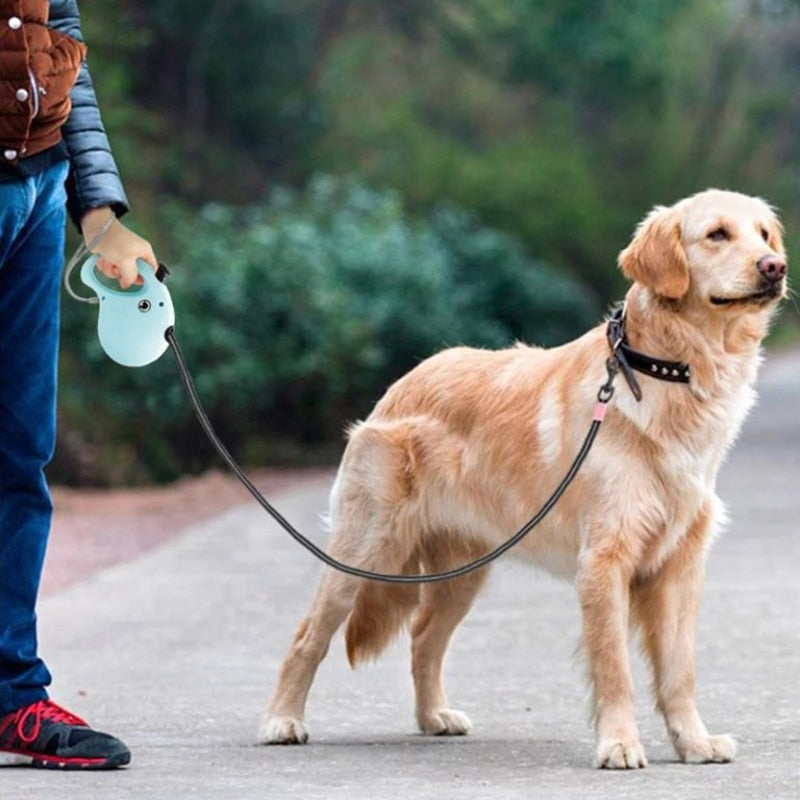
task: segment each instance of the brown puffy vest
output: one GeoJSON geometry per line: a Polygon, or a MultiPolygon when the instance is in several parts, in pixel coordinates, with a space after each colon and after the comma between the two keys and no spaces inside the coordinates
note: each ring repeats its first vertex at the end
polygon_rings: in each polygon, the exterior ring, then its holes
{"type": "Polygon", "coordinates": [[[61,127],[70,113],[70,94],[86,52],[85,46],[73,38],[47,27],[49,0],[0,0],[0,163],[14,164],[21,158],[34,155],[57,144],[61,138],[61,127]]]}

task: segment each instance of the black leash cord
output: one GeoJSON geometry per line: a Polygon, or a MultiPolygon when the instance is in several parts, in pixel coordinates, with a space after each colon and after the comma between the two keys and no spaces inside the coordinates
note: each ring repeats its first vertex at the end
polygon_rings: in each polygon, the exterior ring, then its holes
{"type": "Polygon", "coordinates": [[[574,479],[589,453],[602,421],[603,414],[613,392],[613,380],[617,370],[611,366],[612,358],[608,361],[609,380],[601,389],[598,398],[598,405],[591,426],[579,451],[563,480],[535,516],[509,539],[489,553],[461,567],[445,572],[415,575],[402,575],[373,572],[342,563],[332,557],[295,529],[265,497],[260,493],[228,451],[217,435],[203,407],[174,333],[174,328],[169,328],[164,335],[176,360],[181,379],[188,394],[199,421],[211,443],[240,481],[266,512],[300,544],[328,566],[347,574],[364,579],[389,583],[412,584],[440,582],[462,576],[489,564],[517,544],[537,525],[546,517],[574,479]]]}

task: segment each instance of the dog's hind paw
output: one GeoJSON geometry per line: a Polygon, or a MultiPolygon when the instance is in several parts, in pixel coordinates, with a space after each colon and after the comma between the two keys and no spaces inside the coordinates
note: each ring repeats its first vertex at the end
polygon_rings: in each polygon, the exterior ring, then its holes
{"type": "Polygon", "coordinates": [[[462,712],[450,709],[442,708],[423,712],[418,712],[417,717],[419,726],[423,733],[443,736],[450,735],[454,736],[465,735],[472,729],[472,725],[468,717],[462,712]]]}
{"type": "Polygon", "coordinates": [[[290,717],[268,716],[263,719],[258,731],[258,739],[260,744],[303,744],[308,741],[309,733],[308,727],[302,719],[290,717]]]}
{"type": "Polygon", "coordinates": [[[606,769],[639,769],[647,766],[647,760],[643,746],[638,740],[620,741],[608,739],[600,742],[598,746],[594,763],[596,767],[606,769]]]}
{"type": "Polygon", "coordinates": [[[728,763],[734,760],[736,753],[736,742],[730,735],[716,735],[684,742],[678,741],[675,746],[679,756],[684,762],[693,764],[712,763],[728,763]]]}

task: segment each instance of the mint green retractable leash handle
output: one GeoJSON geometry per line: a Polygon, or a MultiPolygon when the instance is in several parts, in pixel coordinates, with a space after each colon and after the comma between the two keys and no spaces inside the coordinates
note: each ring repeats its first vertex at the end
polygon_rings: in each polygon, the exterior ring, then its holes
{"type": "Polygon", "coordinates": [[[96,297],[83,297],[75,293],[70,285],[70,275],[77,263],[88,251],[81,247],[70,260],[65,271],[64,282],[67,291],[74,299],[99,305],[98,334],[103,349],[112,360],[126,367],[140,367],[154,362],[170,347],[176,360],[180,376],[198,419],[211,443],[236,476],[259,504],[289,535],[329,567],[353,576],[375,581],[410,584],[440,582],[461,576],[487,565],[521,541],[549,513],[572,482],[589,453],[614,391],[613,383],[619,368],[615,345],[607,362],[608,380],[600,389],[591,425],[584,441],[566,475],[550,497],[535,515],[509,539],[487,554],[461,567],[445,572],[414,575],[398,575],[373,572],[337,561],[297,530],[262,495],[220,440],[203,408],[174,332],[175,315],[171,297],[164,281],[169,271],[161,264],[157,272],[146,262],[139,260],[138,265],[143,282],[123,291],[116,280],[107,279],[97,268],[98,256],[92,255],[83,263],[80,273],[82,282],[95,293],[96,297]]]}
{"type": "Polygon", "coordinates": [[[127,289],[122,289],[116,280],[107,278],[97,267],[98,256],[93,255],[83,263],[80,274],[81,281],[95,293],[100,308],[98,318],[97,332],[102,348],[113,361],[125,367],[142,367],[154,362],[166,351],[168,344],[166,332],[174,327],[175,315],[171,296],[161,276],[145,261],[138,261],[139,272],[143,279],[143,284],[134,284],[127,289]]]}

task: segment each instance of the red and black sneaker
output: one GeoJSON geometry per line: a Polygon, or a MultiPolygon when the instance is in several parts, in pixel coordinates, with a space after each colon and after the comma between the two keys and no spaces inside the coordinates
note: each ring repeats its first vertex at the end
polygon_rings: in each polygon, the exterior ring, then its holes
{"type": "Polygon", "coordinates": [[[41,768],[64,769],[111,769],[128,764],[130,760],[130,752],[122,742],[108,734],[94,731],[80,718],[49,700],[42,700],[0,717],[0,763],[27,765],[41,768]]]}

